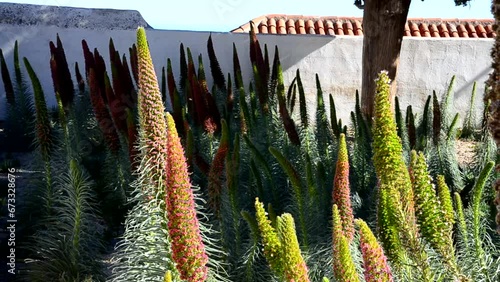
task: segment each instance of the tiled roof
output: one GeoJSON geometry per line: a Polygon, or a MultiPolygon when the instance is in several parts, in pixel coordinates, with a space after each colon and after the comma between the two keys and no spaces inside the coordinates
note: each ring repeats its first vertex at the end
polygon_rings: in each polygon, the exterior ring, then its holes
{"type": "MultiPolygon", "coordinates": [[[[351,35],[356,36],[363,35],[362,18],[344,17],[319,17],[296,15],[267,15],[256,18],[251,21],[257,26],[256,32],[267,34],[307,34],[334,35],[351,35]]],[[[404,36],[421,37],[450,37],[473,38],[492,38],[496,36],[493,27],[494,19],[451,19],[429,18],[409,18],[405,26],[404,36]]],[[[246,32],[250,31],[250,22],[231,31],[232,32],[246,32]]]]}

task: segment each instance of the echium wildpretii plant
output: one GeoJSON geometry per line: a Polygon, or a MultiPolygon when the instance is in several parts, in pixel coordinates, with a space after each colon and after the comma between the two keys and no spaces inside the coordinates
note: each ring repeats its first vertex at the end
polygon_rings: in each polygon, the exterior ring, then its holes
{"type": "Polygon", "coordinates": [[[227,123],[223,120],[222,127],[222,132],[220,140],[219,146],[212,162],[210,168],[208,175],[208,187],[209,204],[214,213],[218,214],[220,210],[221,201],[221,197],[223,186],[224,171],[226,156],[228,152],[229,148],[229,135],[227,123]]]}
{"type": "Polygon", "coordinates": [[[349,164],[347,147],[344,133],[340,134],[339,143],[338,156],[335,174],[333,192],[333,203],[338,207],[338,211],[340,215],[340,221],[344,235],[348,242],[352,241],[354,234],[354,219],[351,205],[349,179],[349,164]]]}
{"type": "Polygon", "coordinates": [[[414,196],[409,174],[403,158],[403,149],[399,138],[389,98],[389,79],[386,72],[381,72],[376,83],[375,111],[373,129],[373,158],[378,181],[378,229],[383,245],[395,267],[402,268],[405,263],[404,258],[405,252],[416,265],[416,271],[422,280],[431,280],[432,275],[426,252],[421,244],[415,217],[414,196]]]}
{"type": "Polygon", "coordinates": [[[60,39],[59,35],[57,35],[56,45],[51,40],[49,43],[50,51],[51,55],[50,62],[51,71],[54,89],[54,92],[59,94],[60,99],[66,112],[68,112],[72,105],[74,100],[75,92],[73,83],[66,58],[64,48],[60,39]]]}
{"type": "Polygon", "coordinates": [[[433,146],[429,146],[425,151],[429,164],[429,169],[431,176],[444,175],[448,186],[454,191],[460,192],[464,187],[463,176],[458,164],[455,143],[457,136],[458,113],[452,116],[451,109],[453,105],[454,95],[453,88],[455,81],[455,76],[453,76],[448,87],[446,92],[443,97],[440,104],[434,92],[433,97],[433,134],[433,146]]]}
{"type": "Polygon", "coordinates": [[[363,258],[364,277],[367,282],[390,282],[394,281],[391,269],[388,263],[387,257],[385,255],[382,246],[378,242],[368,225],[362,219],[357,219],[355,222],[359,229],[360,239],[360,246],[363,258]]]}
{"type": "Polygon", "coordinates": [[[46,203],[44,203],[46,212],[50,212],[52,208],[53,193],[54,191],[52,185],[51,160],[51,155],[54,145],[54,134],[49,117],[44,93],[38,78],[27,58],[24,58],[24,62],[26,67],[27,72],[32,82],[34,98],[35,118],[35,127],[36,131],[35,140],[40,155],[43,162],[45,184],[43,190],[45,194],[46,203]]]}
{"type": "MultiPolygon", "coordinates": [[[[37,152],[41,159],[35,158],[33,167],[44,167],[44,182],[34,182],[40,189],[30,196],[37,198],[35,204],[29,200],[22,207],[30,210],[30,220],[36,227],[36,231],[33,235],[28,247],[29,253],[29,258],[35,261],[30,265],[25,278],[31,281],[43,281],[60,279],[69,281],[74,280],[93,278],[99,280],[104,278],[99,252],[102,248],[102,237],[103,227],[101,223],[100,212],[97,206],[98,200],[95,194],[95,184],[79,158],[75,158],[70,152],[76,151],[77,143],[68,138],[69,135],[74,136],[78,134],[73,128],[66,128],[66,133],[61,137],[52,126],[45,101],[45,97],[38,78],[28,60],[24,58],[25,66],[33,86],[35,118],[37,152]],[[51,171],[61,171],[62,175],[53,175],[51,171]],[[39,207],[41,201],[44,204],[39,207]]],[[[65,114],[61,103],[60,116],[65,114]]]]}
{"type": "Polygon", "coordinates": [[[452,276],[461,280],[465,279],[457,266],[455,252],[452,234],[453,220],[452,207],[450,207],[451,202],[451,198],[449,190],[443,181],[442,176],[438,178],[437,192],[432,185],[425,158],[423,153],[418,154],[414,151],[411,152],[410,174],[415,195],[415,207],[417,216],[417,220],[422,236],[440,255],[443,261],[449,269],[452,276]]]}
{"type": "Polygon", "coordinates": [[[155,190],[151,191],[149,196],[163,198],[167,177],[166,171],[167,161],[167,125],[164,113],[164,109],[152,61],[150,56],[149,49],[144,29],[139,28],[137,32],[137,42],[139,89],[138,104],[139,122],[141,130],[140,134],[141,142],[141,155],[143,159],[141,165],[145,166],[149,172],[148,175],[155,190]]]}
{"type": "Polygon", "coordinates": [[[92,188],[95,184],[77,161],[73,159],[66,163],[67,167],[60,174],[54,177],[54,190],[56,191],[53,202],[52,213],[42,218],[30,244],[28,248],[31,252],[30,257],[33,262],[26,273],[24,278],[30,281],[53,281],[59,279],[65,281],[75,281],[92,278],[99,280],[104,278],[103,270],[100,260],[100,250],[102,250],[102,227],[98,222],[102,221],[98,215],[98,211],[96,207],[96,198],[92,188]]]}
{"type": "Polygon", "coordinates": [[[402,211],[402,204],[413,200],[408,197],[403,202],[399,187],[408,190],[410,183],[404,180],[406,168],[399,155],[403,152],[399,148],[400,144],[398,136],[391,133],[397,129],[392,119],[389,97],[387,95],[386,85],[389,81],[385,73],[381,73],[377,85],[377,92],[375,104],[375,116],[373,130],[373,145],[374,155],[373,155],[377,176],[379,180],[378,189],[378,209],[377,213],[378,227],[378,232],[385,249],[390,258],[395,264],[400,263],[403,250],[399,233],[399,225],[397,217],[402,211]],[[394,181],[400,185],[395,185],[394,181]]]}
{"type": "Polygon", "coordinates": [[[490,221],[492,217],[490,213],[491,203],[486,195],[492,193],[485,190],[487,180],[494,167],[494,162],[491,161],[486,163],[483,169],[476,180],[468,202],[463,203],[459,193],[454,192],[454,197],[457,228],[457,238],[456,251],[459,265],[466,276],[470,277],[472,281],[495,281],[499,279],[500,275],[498,268],[500,262],[498,242],[498,235],[492,230],[490,221]]]}
{"type": "MultiPolygon", "coordinates": [[[[55,131],[56,158],[50,149],[48,180],[52,171],[70,171],[47,182],[64,193],[42,196],[44,202],[51,198],[55,216],[64,213],[64,221],[54,230],[44,225],[39,234],[48,235],[52,242],[60,242],[59,226],[81,235],[81,221],[78,217],[82,197],[67,196],[75,190],[88,191],[100,206],[104,219],[86,221],[86,233],[91,222],[105,222],[115,238],[120,226],[112,230],[105,208],[118,206],[109,200],[111,189],[118,181],[129,187],[127,179],[138,177],[122,197],[121,208],[130,209],[124,223],[125,231],[112,260],[112,281],[225,281],[227,272],[231,281],[328,281],[324,276],[340,281],[426,281],[468,277],[476,281],[496,281],[497,252],[486,219],[487,206],[492,197],[485,188],[489,180],[483,176],[469,198],[465,190],[452,201],[445,176],[438,176],[434,190],[422,155],[415,155],[408,174],[406,156],[397,136],[404,137],[406,125],[400,112],[396,117],[400,132],[395,131],[383,74],[379,82],[376,118],[374,128],[361,114],[358,102],[351,116],[355,136],[349,136],[337,116],[333,96],[330,96],[330,120],[328,120],[322,90],[317,79],[317,123],[308,120],[305,91],[298,71],[287,92],[277,49],[270,69],[270,53],[265,45],[261,50],[255,35],[251,35],[251,58],[254,75],[252,84],[244,84],[236,51],[233,44],[234,72],[226,80],[215,55],[214,42],[210,36],[207,46],[214,85],[210,91],[202,55],[197,56],[197,69],[190,49],[181,55],[181,78],[178,86],[169,60],[163,73],[161,88],[157,84],[144,32],[140,30],[138,43],[130,49],[132,77],[126,64],[110,40],[111,71],[108,77],[102,55],[84,46],[86,87],[83,75],[75,68],[80,93],[64,108],[61,94],[56,93],[60,112],[45,119],[39,93],[35,92],[36,121],[42,125],[37,137],[41,150],[48,128],[55,131]],[[100,141],[90,152],[81,152],[78,145],[95,137],[87,138],[86,133],[96,134],[100,141]],[[134,175],[127,169],[108,170],[113,161],[133,162],[134,175]],[[257,219],[251,215],[256,196],[267,204],[268,217],[261,205],[257,208],[257,219]],[[84,166],[96,182],[78,182],[68,185],[68,179],[86,179],[84,166]],[[382,248],[368,226],[377,226],[382,248]],[[210,205],[217,216],[201,213],[210,205]],[[353,214],[367,221],[355,221],[359,232],[355,232],[353,214]],[[58,122],[64,133],[63,141],[58,140],[58,122]],[[137,81],[140,90],[136,98],[132,80],[137,81]],[[378,206],[378,222],[374,222],[374,206],[378,206]],[[112,183],[105,175],[123,179],[112,183]],[[212,251],[215,244],[220,245],[215,256],[212,251]],[[375,168],[380,183],[376,190],[375,168]],[[334,229],[327,228],[333,216],[334,229]],[[137,113],[141,127],[135,128],[137,113]],[[456,275],[457,269],[462,269],[464,276],[456,275]],[[376,157],[372,159],[372,139],[376,157]],[[455,257],[456,269],[449,262],[455,257]],[[173,112],[165,115],[165,107],[173,112]]],[[[66,232],[65,245],[43,244],[33,248],[38,267],[31,273],[47,280],[59,279],[60,273],[69,281],[78,276],[96,280],[106,279],[99,270],[99,259],[89,258],[94,248],[79,253],[77,247],[90,242],[66,232]]],[[[408,112],[408,126],[412,132],[412,146],[429,154],[429,119],[435,116],[439,124],[438,144],[456,136],[456,122],[442,126],[440,110],[445,108],[437,102],[436,115],[430,115],[431,100],[427,100],[423,117],[408,112]]],[[[63,66],[64,74],[57,75],[58,67],[53,59],[56,82],[70,72],[63,66]]],[[[53,54],[61,51],[53,44],[53,54]]]]}
{"type": "MultiPolygon", "coordinates": [[[[139,28],[137,32],[137,41],[139,92],[138,98],[139,104],[140,132],[139,143],[141,162],[138,168],[138,179],[136,183],[136,205],[127,217],[124,239],[120,244],[116,260],[114,280],[119,281],[126,279],[152,280],[163,276],[169,269],[174,278],[189,281],[224,280],[222,274],[209,271],[209,260],[205,240],[202,236],[201,229],[208,233],[212,232],[207,228],[202,226],[198,220],[195,199],[189,177],[186,158],[176,128],[174,120],[170,114],[164,115],[163,104],[148,47],[144,28],[139,28]],[[143,270],[139,273],[133,270],[138,267],[143,270]],[[144,248],[151,250],[143,253],[144,248]]],[[[216,262],[212,266],[219,267],[216,262]]]]}
{"type": "Polygon", "coordinates": [[[286,281],[309,281],[308,272],[307,267],[302,257],[295,231],[294,219],[291,215],[286,213],[275,218],[274,226],[268,218],[265,211],[262,203],[256,197],[255,205],[257,222],[264,247],[264,254],[273,272],[280,278],[286,281]]]}
{"type": "Polygon", "coordinates": [[[33,139],[34,124],[32,119],[34,114],[33,103],[29,86],[25,79],[21,68],[19,56],[19,45],[16,39],[13,52],[14,76],[14,82],[11,78],[2,50],[0,48],[0,70],[5,92],[6,103],[4,107],[5,111],[5,121],[4,125],[5,143],[5,149],[9,152],[16,152],[27,151],[32,148],[33,139]]]}
{"type": "Polygon", "coordinates": [[[354,281],[352,282],[360,281],[356,269],[355,264],[351,255],[349,248],[349,239],[343,227],[342,217],[336,204],[334,204],[333,207],[333,262],[334,274],[337,281],[354,281]]]}
{"type": "Polygon", "coordinates": [[[148,47],[144,28],[139,28],[137,32],[137,42],[138,96],[139,134],[138,144],[140,161],[137,168],[137,180],[132,184],[135,188],[133,200],[135,204],[125,221],[125,231],[122,237],[122,241],[117,245],[117,252],[113,260],[113,281],[148,280],[157,280],[163,277],[167,270],[171,270],[174,277],[178,277],[179,273],[176,269],[170,248],[170,241],[168,237],[165,199],[168,180],[168,143],[167,126],[162,99],[148,47]]]}
{"type": "MultiPolygon", "coordinates": [[[[205,281],[207,277],[208,271],[207,263],[208,259],[203,242],[201,237],[199,224],[196,213],[194,198],[189,177],[184,151],[177,133],[174,121],[171,115],[167,114],[167,131],[168,136],[167,161],[167,184],[165,196],[166,208],[168,223],[168,232],[171,240],[172,256],[175,262],[181,278],[188,281],[198,282],[205,281]]],[[[138,43],[139,50],[141,47],[138,43]]]]}

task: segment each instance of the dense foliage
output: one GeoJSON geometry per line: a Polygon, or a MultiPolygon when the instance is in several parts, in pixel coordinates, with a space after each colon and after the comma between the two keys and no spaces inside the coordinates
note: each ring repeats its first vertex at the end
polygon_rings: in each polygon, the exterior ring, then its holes
{"type": "Polygon", "coordinates": [[[174,67],[168,59],[160,80],[156,77],[144,28],[137,31],[137,43],[130,48],[128,62],[110,40],[110,75],[99,51],[82,41],[85,62],[84,73],[75,68],[76,85],[72,82],[61,38],[49,45],[52,56],[50,63],[58,107],[48,110],[44,91],[27,58],[23,63],[33,86],[28,88],[19,69],[19,87],[13,87],[2,55],[0,63],[11,116],[27,115],[22,119],[9,118],[16,127],[27,120],[35,126],[22,128],[33,140],[31,176],[20,196],[20,214],[25,226],[17,236],[30,244],[21,255],[27,260],[22,272],[26,281],[434,281],[497,281],[500,277],[500,239],[494,231],[494,193],[489,187],[496,174],[491,172],[497,155],[484,121],[479,128],[472,114],[467,114],[462,131],[458,127],[458,115],[451,114],[454,78],[441,102],[435,93],[428,98],[422,114],[414,113],[411,106],[403,113],[397,100],[395,112],[391,111],[388,78],[385,72],[378,74],[374,124],[361,114],[358,94],[349,124],[337,119],[334,97],[330,94],[326,104],[320,81],[316,75],[316,109],[308,108],[299,70],[290,85],[285,85],[278,49],[274,48],[272,60],[267,45],[261,46],[254,32],[250,32],[250,57],[253,79],[244,82],[237,49],[233,48],[233,72],[225,76],[219,64],[211,36],[207,43],[209,64],[204,64],[202,56],[194,57],[190,49],[180,45],[180,77],[174,77],[174,67]],[[455,142],[462,133],[462,137],[479,139],[474,162],[463,166],[456,161],[455,142]],[[204,65],[209,65],[214,87],[209,89],[204,65]],[[24,99],[29,100],[26,107],[15,106],[24,99]]]}

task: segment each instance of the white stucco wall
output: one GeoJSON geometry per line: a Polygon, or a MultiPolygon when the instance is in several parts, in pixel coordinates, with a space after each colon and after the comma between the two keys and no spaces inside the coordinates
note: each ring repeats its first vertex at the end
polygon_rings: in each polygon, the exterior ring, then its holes
{"type": "MultiPolygon", "coordinates": [[[[424,103],[427,96],[435,89],[439,95],[444,93],[452,75],[456,75],[455,98],[455,107],[462,115],[468,107],[473,80],[478,82],[477,109],[480,113],[482,105],[482,91],[489,72],[491,63],[490,50],[493,44],[493,39],[439,39],[405,38],[403,42],[398,79],[398,90],[403,106],[413,104],[417,111],[424,103]]],[[[324,94],[333,94],[336,102],[338,115],[345,122],[354,106],[354,98],[355,90],[361,88],[362,37],[346,36],[333,37],[314,35],[258,35],[260,42],[267,44],[271,55],[274,55],[274,45],[278,45],[286,83],[290,83],[299,67],[301,75],[311,107],[314,107],[316,98],[315,73],[318,73],[324,94]]],[[[55,104],[49,65],[49,41],[54,41],[58,33],[63,43],[71,72],[74,76],[74,62],[79,62],[81,72],[84,66],[81,40],[85,39],[91,49],[97,48],[107,61],[109,37],[113,38],[117,51],[128,54],[128,49],[135,41],[135,30],[99,30],[42,26],[19,26],[0,23],[0,45],[6,58],[9,69],[13,72],[13,48],[15,39],[19,41],[21,57],[26,56],[39,76],[50,106],[55,104]]],[[[149,30],[147,34],[156,71],[159,75],[162,67],[166,65],[167,58],[171,58],[177,76],[179,69],[179,46],[181,42],[192,51],[193,57],[202,54],[210,84],[209,66],[206,45],[209,33],[180,31],[149,30]]],[[[248,83],[251,78],[249,55],[249,39],[247,34],[213,33],[214,46],[222,68],[225,73],[232,72],[232,47],[233,41],[237,47],[243,72],[244,80],[248,83]]],[[[0,120],[5,117],[5,95],[2,81],[0,79],[0,120]]],[[[324,98],[328,105],[328,95],[324,98]]]]}

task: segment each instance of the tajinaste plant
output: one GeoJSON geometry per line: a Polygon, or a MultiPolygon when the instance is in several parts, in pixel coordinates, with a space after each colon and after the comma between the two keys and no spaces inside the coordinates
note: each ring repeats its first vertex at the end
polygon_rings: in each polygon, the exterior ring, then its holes
{"type": "Polygon", "coordinates": [[[432,275],[426,253],[421,243],[416,222],[413,191],[408,170],[404,162],[402,145],[398,136],[396,125],[389,98],[389,78],[386,71],[382,71],[376,83],[375,112],[374,116],[373,135],[374,164],[379,184],[378,226],[382,241],[389,256],[397,267],[402,267],[405,263],[402,254],[406,251],[409,256],[416,264],[415,268],[422,279],[426,281],[432,280],[432,275]]]}
{"type": "Polygon", "coordinates": [[[348,153],[345,138],[345,134],[340,134],[339,143],[338,155],[335,173],[333,192],[333,203],[337,205],[340,213],[342,229],[346,238],[350,242],[352,241],[354,234],[354,220],[350,197],[349,174],[349,168],[348,153]]]}
{"type": "Polygon", "coordinates": [[[341,216],[338,209],[337,205],[333,204],[333,262],[334,274],[337,281],[345,281],[354,282],[359,281],[359,278],[356,269],[349,247],[349,242],[342,229],[341,216]]]}
{"type": "Polygon", "coordinates": [[[167,113],[168,144],[167,153],[167,185],[165,198],[168,221],[168,230],[171,242],[172,254],[174,261],[182,279],[192,282],[198,282],[205,281],[207,277],[208,269],[207,265],[208,259],[200,232],[195,206],[194,197],[191,187],[185,155],[172,116],[167,113]]]}
{"type": "Polygon", "coordinates": [[[262,204],[257,197],[255,203],[257,224],[259,229],[264,247],[264,255],[274,273],[284,281],[309,282],[308,270],[301,253],[296,234],[294,222],[293,218],[290,214],[286,213],[276,218],[275,228],[267,216],[262,204]]]}
{"type": "Polygon", "coordinates": [[[363,258],[364,275],[366,282],[392,282],[393,281],[392,273],[383,250],[368,225],[362,219],[357,219],[355,222],[359,229],[360,239],[360,245],[363,258]]]}
{"type": "Polygon", "coordinates": [[[283,262],[284,278],[288,281],[296,281],[307,282],[309,281],[307,265],[303,259],[296,234],[294,221],[291,214],[285,213],[277,218],[277,228],[278,236],[282,245],[280,257],[283,262]]]}
{"type": "Polygon", "coordinates": [[[139,28],[137,32],[137,46],[138,68],[139,90],[138,98],[139,116],[139,122],[141,130],[141,155],[143,159],[141,165],[147,168],[149,178],[156,190],[152,196],[157,196],[162,199],[167,179],[166,177],[167,155],[167,126],[164,114],[164,108],[154,68],[150,54],[145,32],[143,28],[139,28]]]}
{"type": "MultiPolygon", "coordinates": [[[[417,219],[422,235],[430,244],[435,249],[436,249],[451,272],[457,278],[463,276],[457,266],[452,235],[452,226],[449,211],[450,203],[441,203],[440,199],[431,183],[431,179],[423,153],[417,154],[416,151],[411,151],[410,173],[415,194],[416,210],[417,219]]],[[[441,183],[441,189],[447,191],[441,191],[441,196],[446,197],[444,193],[448,192],[448,199],[451,201],[448,190],[444,189],[441,183]]],[[[459,279],[462,281],[463,277],[459,279]]]]}

